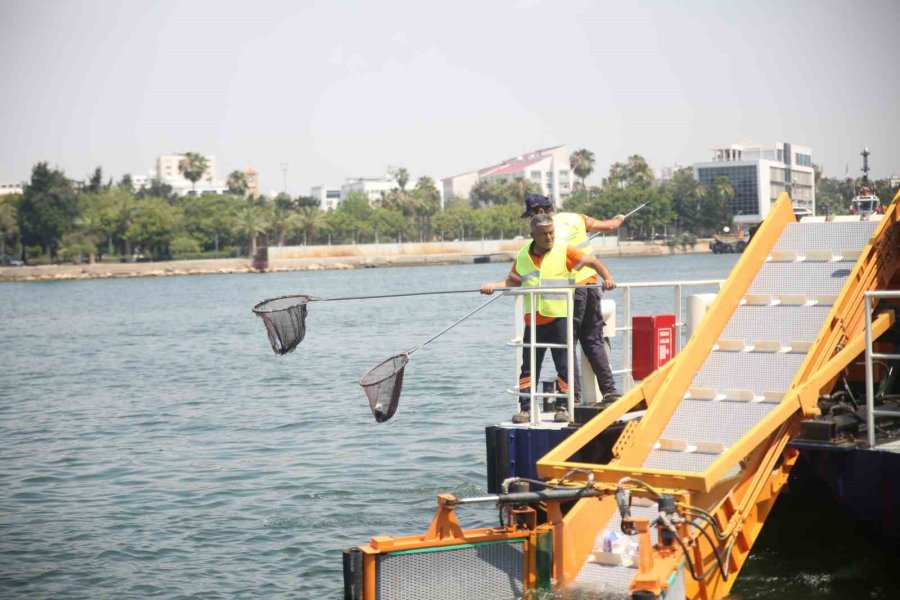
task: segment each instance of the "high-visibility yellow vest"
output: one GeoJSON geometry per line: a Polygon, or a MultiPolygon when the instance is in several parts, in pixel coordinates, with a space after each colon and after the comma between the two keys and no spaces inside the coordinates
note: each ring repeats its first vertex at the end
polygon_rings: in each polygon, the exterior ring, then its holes
{"type": "MultiPolygon", "coordinates": [[[[519,253],[516,260],[516,271],[521,277],[523,287],[547,287],[566,286],[574,284],[573,273],[566,268],[566,246],[557,244],[542,258],[540,269],[536,266],[529,253],[531,243],[525,245],[519,253]]],[[[565,317],[567,304],[565,296],[559,295],[552,295],[534,294],[537,301],[537,312],[542,316],[554,318],[565,317]]],[[[531,308],[531,295],[524,295],[524,309],[526,314],[530,314],[531,308]]]]}
{"type": "MultiPolygon", "coordinates": [[[[569,244],[584,253],[586,259],[591,255],[592,247],[586,231],[585,223],[581,216],[575,213],[557,213],[553,215],[555,238],[555,246],[561,245],[564,249],[569,244]]],[[[582,261],[575,269],[575,281],[580,283],[589,278],[597,275],[597,271],[590,267],[584,266],[582,261]]]]}

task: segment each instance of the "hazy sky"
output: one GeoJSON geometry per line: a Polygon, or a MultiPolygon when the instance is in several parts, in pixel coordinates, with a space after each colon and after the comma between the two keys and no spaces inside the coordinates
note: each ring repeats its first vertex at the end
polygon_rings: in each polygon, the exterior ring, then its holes
{"type": "Polygon", "coordinates": [[[406,167],[414,179],[425,174],[437,179],[494,163],[527,150],[559,144],[594,151],[597,163],[592,180],[597,183],[612,162],[642,153],[654,168],[708,159],[711,147],[747,140],[768,144],[783,141],[812,146],[813,158],[832,177],[859,173],[861,148],[869,146],[874,177],[900,174],[900,78],[897,33],[900,28],[900,0],[877,1],[607,2],[526,1],[512,2],[388,2],[70,1],[0,0],[0,183],[28,179],[33,163],[44,160],[81,179],[100,164],[108,175],[148,172],[158,155],[189,150],[215,155],[221,180],[232,170],[254,164],[260,172],[262,191],[282,190],[282,163],[288,163],[287,186],[292,195],[307,194],[314,184],[338,185],[348,176],[382,176],[389,165],[406,167]]]}

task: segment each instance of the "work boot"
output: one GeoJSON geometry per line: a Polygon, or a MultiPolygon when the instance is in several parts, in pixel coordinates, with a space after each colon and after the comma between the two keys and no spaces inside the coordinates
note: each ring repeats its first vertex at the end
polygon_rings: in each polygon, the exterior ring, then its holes
{"type": "Polygon", "coordinates": [[[530,422],[530,412],[527,410],[522,410],[515,414],[512,418],[512,423],[517,424],[524,424],[530,422]]]}
{"type": "Polygon", "coordinates": [[[570,419],[567,410],[564,408],[558,408],[554,416],[554,422],[561,423],[568,423],[570,419]]]}
{"type": "Polygon", "coordinates": [[[598,406],[606,407],[610,406],[610,405],[618,400],[622,396],[619,394],[614,392],[603,396],[598,406]]]}

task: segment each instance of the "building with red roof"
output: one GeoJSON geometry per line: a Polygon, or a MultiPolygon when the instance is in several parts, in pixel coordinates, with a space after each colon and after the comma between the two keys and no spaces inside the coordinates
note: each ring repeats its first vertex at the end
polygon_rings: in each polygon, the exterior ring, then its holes
{"type": "Polygon", "coordinates": [[[551,198],[557,206],[572,193],[573,178],[569,167],[569,154],[566,144],[552,147],[536,150],[506,159],[497,164],[442,179],[443,193],[444,200],[454,196],[468,198],[473,187],[481,180],[504,182],[525,179],[531,181],[539,185],[543,194],[551,198]]]}

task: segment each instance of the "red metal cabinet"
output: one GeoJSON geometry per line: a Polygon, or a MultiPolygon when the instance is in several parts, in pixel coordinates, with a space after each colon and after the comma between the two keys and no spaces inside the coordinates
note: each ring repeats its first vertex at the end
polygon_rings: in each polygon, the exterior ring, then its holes
{"type": "Polygon", "coordinates": [[[642,380],[656,369],[665,364],[674,356],[676,350],[675,341],[675,316],[671,314],[634,316],[632,324],[633,341],[632,354],[633,379],[642,380]]]}

